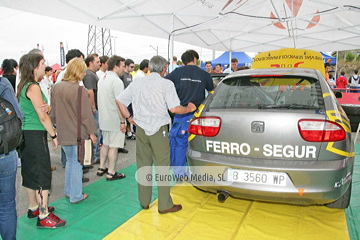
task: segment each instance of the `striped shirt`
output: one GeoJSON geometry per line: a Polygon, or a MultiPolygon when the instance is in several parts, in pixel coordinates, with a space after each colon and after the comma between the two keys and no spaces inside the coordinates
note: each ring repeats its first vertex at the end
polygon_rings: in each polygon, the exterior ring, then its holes
{"type": "Polygon", "coordinates": [[[160,127],[171,123],[171,119],[167,110],[181,105],[173,83],[170,81],[161,77],[158,73],[150,73],[150,74],[131,83],[116,99],[128,107],[131,102],[134,114],[134,120],[138,126],[142,128],[148,136],[155,134],[160,128],[160,127]]]}

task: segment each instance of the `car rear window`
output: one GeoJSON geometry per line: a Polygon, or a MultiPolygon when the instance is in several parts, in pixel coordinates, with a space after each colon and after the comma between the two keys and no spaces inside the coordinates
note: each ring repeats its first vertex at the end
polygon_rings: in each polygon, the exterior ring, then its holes
{"type": "Polygon", "coordinates": [[[277,108],[300,109],[322,109],[324,104],[320,85],[318,80],[313,78],[292,76],[260,77],[242,76],[244,77],[235,77],[226,79],[218,86],[216,91],[210,100],[209,108],[253,108],[266,109],[277,108]]]}

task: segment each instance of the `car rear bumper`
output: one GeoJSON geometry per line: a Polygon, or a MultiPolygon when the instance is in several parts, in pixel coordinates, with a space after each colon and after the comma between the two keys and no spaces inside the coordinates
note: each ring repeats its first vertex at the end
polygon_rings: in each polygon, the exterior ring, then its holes
{"type": "Polygon", "coordinates": [[[187,154],[187,158],[190,168],[191,176],[203,174],[199,167],[211,167],[210,174],[214,176],[227,175],[227,169],[233,169],[248,170],[262,172],[278,172],[286,174],[286,186],[278,186],[230,181],[226,181],[226,176],[224,181],[219,181],[211,183],[190,178],[191,183],[196,187],[206,191],[215,193],[225,191],[235,197],[262,201],[279,202],[304,205],[321,204],[331,203],[338,199],[345,193],[351,182],[354,157],[333,161],[310,161],[274,159],[255,159],[209,153],[204,153],[196,151],[188,150],[187,154]]]}

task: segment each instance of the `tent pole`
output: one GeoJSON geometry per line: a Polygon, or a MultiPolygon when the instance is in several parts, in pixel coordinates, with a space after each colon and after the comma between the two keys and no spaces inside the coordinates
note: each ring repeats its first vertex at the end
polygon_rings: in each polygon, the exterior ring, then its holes
{"type": "Polygon", "coordinates": [[[231,71],[231,65],[232,51],[232,45],[231,47],[232,43],[232,40],[230,40],[230,44],[229,55],[229,61],[228,68],[230,68],[230,73],[231,71]]]}
{"type": "Polygon", "coordinates": [[[171,25],[170,46],[168,60],[170,63],[171,65],[172,63],[172,59],[174,55],[174,32],[173,34],[174,26],[174,14],[172,14],[171,17],[171,23],[170,23],[171,25]]]}
{"type": "Polygon", "coordinates": [[[336,81],[337,78],[337,72],[338,60],[337,62],[338,58],[338,51],[336,51],[336,65],[335,72],[335,76],[334,77],[336,81]]]}
{"type": "Polygon", "coordinates": [[[212,50],[212,59],[215,59],[215,50],[212,50]]]}
{"type": "Polygon", "coordinates": [[[230,73],[231,71],[231,64],[232,54],[232,50],[230,50],[229,53],[229,61],[228,68],[230,68],[230,73]]]}

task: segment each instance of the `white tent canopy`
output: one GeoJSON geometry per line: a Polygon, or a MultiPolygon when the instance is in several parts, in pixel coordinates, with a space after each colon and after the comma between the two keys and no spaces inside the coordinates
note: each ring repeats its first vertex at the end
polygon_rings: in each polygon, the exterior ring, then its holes
{"type": "Polygon", "coordinates": [[[6,7],[42,15],[80,22],[91,25],[142,35],[173,39],[177,41],[219,51],[238,51],[257,52],[290,47],[310,49],[320,51],[327,51],[344,50],[360,48],[360,20],[360,0],[215,0],[90,0],[83,1],[77,0],[0,0],[0,6],[6,7]]]}

